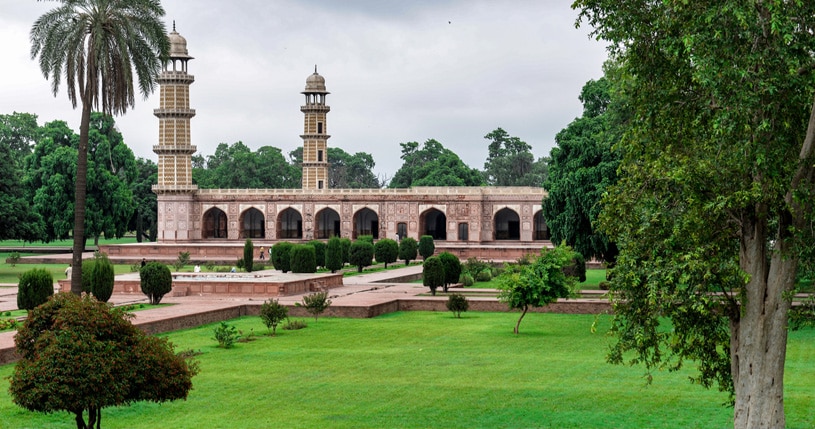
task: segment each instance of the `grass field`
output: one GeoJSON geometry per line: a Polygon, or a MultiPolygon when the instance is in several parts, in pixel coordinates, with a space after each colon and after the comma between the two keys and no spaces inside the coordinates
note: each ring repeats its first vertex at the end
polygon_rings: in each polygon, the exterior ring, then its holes
{"type": "MultiPolygon", "coordinates": [[[[656,374],[653,385],[644,385],[643,369],[608,365],[603,358],[609,339],[604,334],[589,332],[594,316],[543,314],[528,314],[517,337],[511,333],[516,313],[465,313],[462,319],[454,319],[450,313],[413,312],[391,314],[373,319],[322,318],[300,331],[280,331],[277,337],[260,336],[256,341],[238,344],[233,350],[216,348],[211,325],[170,334],[179,348],[200,350],[201,373],[194,378],[194,389],[187,401],[164,404],[140,404],[103,411],[104,428],[231,428],[235,427],[350,428],[507,427],[578,428],[731,428],[732,409],[721,406],[727,395],[689,384],[686,371],[656,374]]],[[[815,424],[811,411],[815,372],[812,364],[815,330],[793,332],[790,338],[786,392],[789,428],[810,428],[815,424]]],[[[0,426],[11,429],[36,427],[75,428],[70,414],[41,415],[24,411],[11,403],[7,388],[12,366],[0,367],[0,426]]],[[[267,330],[256,316],[230,321],[245,333],[253,329],[259,335],[267,330]]],[[[608,318],[602,317],[600,333],[608,326],[608,318]]]]}

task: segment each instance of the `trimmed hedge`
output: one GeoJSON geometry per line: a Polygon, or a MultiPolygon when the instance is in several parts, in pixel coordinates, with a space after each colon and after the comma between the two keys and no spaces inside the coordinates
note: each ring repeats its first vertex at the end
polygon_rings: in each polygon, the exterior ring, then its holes
{"type": "Polygon", "coordinates": [[[38,306],[46,302],[54,294],[53,277],[50,272],[43,268],[36,268],[25,272],[20,277],[20,281],[18,285],[17,306],[19,309],[32,310],[38,306]]]}

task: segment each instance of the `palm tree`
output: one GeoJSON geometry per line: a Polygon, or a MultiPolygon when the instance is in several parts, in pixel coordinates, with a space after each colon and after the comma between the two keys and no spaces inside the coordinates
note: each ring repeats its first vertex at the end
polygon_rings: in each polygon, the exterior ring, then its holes
{"type": "Polygon", "coordinates": [[[165,12],[158,0],[61,0],[61,5],[38,18],[30,31],[32,60],[39,56],[39,65],[46,79],[52,79],[52,91],[56,97],[63,75],[66,82],[68,96],[75,109],[79,100],[82,106],[77,164],[76,170],[71,292],[81,294],[81,264],[85,241],[84,230],[86,194],[87,151],[91,110],[96,109],[110,115],[123,114],[136,103],[132,74],[135,69],[140,91],[145,98],[153,91],[161,67],[168,57],[169,43],[164,24],[161,20],[165,12]]]}

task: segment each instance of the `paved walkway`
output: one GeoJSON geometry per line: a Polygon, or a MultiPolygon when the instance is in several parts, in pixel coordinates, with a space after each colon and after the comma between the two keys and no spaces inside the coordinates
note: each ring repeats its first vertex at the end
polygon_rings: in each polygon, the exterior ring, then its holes
{"type": "MultiPolygon", "coordinates": [[[[427,292],[427,288],[418,283],[405,283],[389,282],[387,281],[421,273],[422,265],[413,265],[397,269],[345,277],[343,286],[329,289],[329,293],[333,307],[349,306],[354,307],[375,305],[427,292]]],[[[179,304],[135,312],[133,322],[137,325],[189,315],[229,308],[252,302],[265,301],[265,297],[256,297],[216,295],[205,296],[165,297],[161,302],[179,304]]],[[[0,285],[0,312],[17,309],[16,300],[17,289],[16,285],[0,285]]],[[[115,305],[149,302],[145,296],[133,294],[114,294],[109,301],[115,305]]],[[[14,348],[14,331],[0,333],[0,354],[14,348]]],[[[289,305],[302,301],[303,294],[278,297],[279,302],[289,305]]]]}

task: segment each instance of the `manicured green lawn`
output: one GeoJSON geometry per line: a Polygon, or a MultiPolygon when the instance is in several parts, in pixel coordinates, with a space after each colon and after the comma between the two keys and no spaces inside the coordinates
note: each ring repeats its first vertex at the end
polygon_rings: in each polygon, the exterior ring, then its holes
{"type": "MultiPolygon", "coordinates": [[[[64,240],[57,240],[46,243],[44,242],[26,242],[19,240],[0,240],[0,247],[73,247],[73,239],[66,239],[64,240]]],[[[129,236],[117,239],[110,239],[100,238],[99,243],[102,244],[120,244],[135,243],[137,238],[129,236]]],[[[89,238],[86,242],[86,247],[91,249],[94,244],[94,240],[89,238]]]]}
{"type": "MultiPolygon", "coordinates": [[[[25,272],[35,268],[43,268],[51,273],[55,281],[66,278],[65,270],[68,264],[17,264],[13,267],[4,261],[9,257],[10,253],[0,253],[0,284],[4,283],[11,284],[18,284],[20,275],[25,272]]],[[[116,275],[132,272],[129,265],[114,265],[114,271],[116,275]]]]}
{"type": "MultiPolygon", "coordinates": [[[[104,428],[232,428],[236,427],[351,428],[505,427],[582,428],[731,428],[732,409],[721,406],[727,395],[689,384],[686,372],[656,374],[654,384],[645,386],[643,369],[607,365],[603,360],[609,337],[589,331],[595,316],[544,314],[530,314],[524,319],[519,336],[511,333],[517,313],[465,313],[462,319],[454,319],[450,313],[415,312],[390,314],[373,319],[322,318],[300,331],[279,331],[277,337],[260,336],[256,341],[238,344],[234,349],[218,349],[212,337],[214,324],[169,335],[179,348],[200,350],[201,373],[194,378],[194,389],[187,401],[164,404],[142,404],[103,411],[104,428]]],[[[788,356],[787,391],[787,415],[790,428],[803,428],[815,425],[811,410],[815,373],[813,367],[815,330],[792,332],[788,356]]],[[[73,428],[73,419],[67,414],[42,415],[17,409],[8,397],[7,380],[13,366],[0,367],[0,414],[3,428],[51,427],[73,428]]],[[[267,330],[256,316],[230,321],[245,333],[253,329],[257,335],[267,330]]],[[[601,327],[608,327],[608,317],[600,318],[601,327]]]]}

